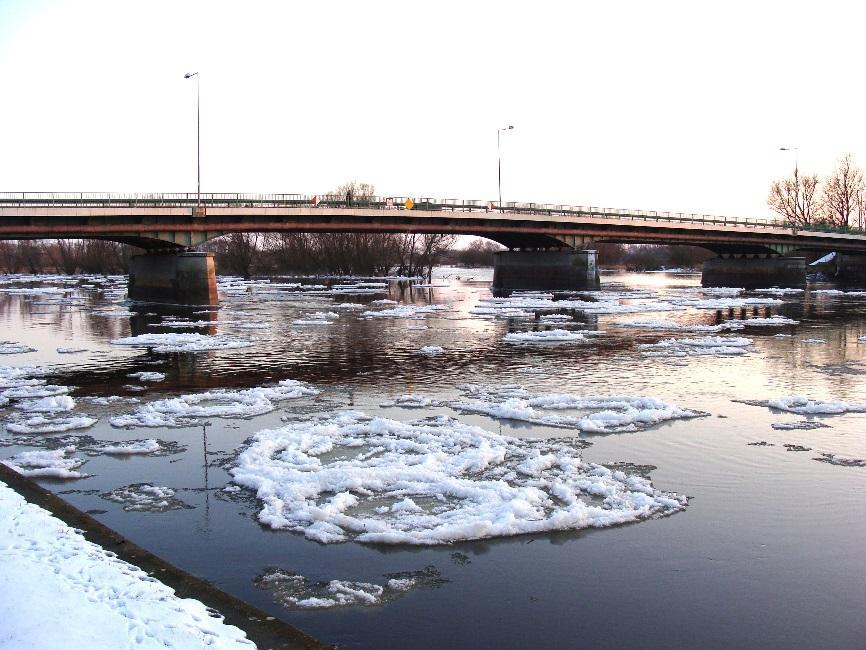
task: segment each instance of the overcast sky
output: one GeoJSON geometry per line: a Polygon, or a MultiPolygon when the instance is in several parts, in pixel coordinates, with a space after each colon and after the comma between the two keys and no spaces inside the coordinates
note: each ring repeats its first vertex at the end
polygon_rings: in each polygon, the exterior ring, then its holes
{"type": "Polygon", "coordinates": [[[381,195],[492,199],[497,195],[496,129],[512,123],[515,128],[502,136],[502,199],[757,216],[769,215],[765,201],[770,181],[791,171],[796,160],[779,146],[797,147],[802,170],[825,174],[846,151],[865,165],[863,54],[864,11],[851,2],[468,2],[171,2],[0,0],[0,191],[195,191],[195,80],[183,80],[185,71],[201,74],[202,191],[322,193],[352,178],[373,184],[381,195]]]}

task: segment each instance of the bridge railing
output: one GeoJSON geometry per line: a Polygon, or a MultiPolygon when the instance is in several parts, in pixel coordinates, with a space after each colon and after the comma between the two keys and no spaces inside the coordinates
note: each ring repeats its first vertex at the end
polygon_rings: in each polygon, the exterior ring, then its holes
{"type": "MultiPolygon", "coordinates": [[[[329,194],[311,195],[307,194],[203,193],[200,198],[203,207],[346,207],[385,210],[409,210],[407,201],[411,199],[412,209],[455,212],[482,212],[514,216],[529,215],[688,223],[761,228],[791,228],[787,220],[719,216],[591,206],[579,206],[517,202],[505,202],[501,206],[492,201],[417,197],[404,197],[352,196],[350,203],[345,195],[329,194]]],[[[0,207],[195,207],[199,200],[196,193],[132,193],[64,192],[0,192],[0,207]]]]}

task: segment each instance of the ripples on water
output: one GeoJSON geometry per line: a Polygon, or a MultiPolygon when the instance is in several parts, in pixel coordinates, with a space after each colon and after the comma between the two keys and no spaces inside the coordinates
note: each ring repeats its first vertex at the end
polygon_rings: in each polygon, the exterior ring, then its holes
{"type": "MultiPolygon", "coordinates": [[[[593,309],[530,309],[531,316],[496,317],[474,313],[489,303],[489,280],[466,280],[467,271],[446,269],[430,289],[396,282],[355,295],[316,289],[309,293],[259,282],[224,281],[220,311],[134,307],[121,303],[122,279],[4,279],[0,287],[1,337],[37,350],[1,356],[0,364],[47,366],[49,384],[74,386],[75,412],[101,418],[86,431],[26,436],[4,432],[0,458],[61,445],[63,435],[81,434],[84,480],[44,483],[135,541],[328,642],[354,647],[534,647],[807,646],[861,647],[866,634],[866,555],[866,468],[817,462],[815,458],[865,459],[864,414],[798,415],[742,402],[802,394],[813,400],[866,404],[866,297],[824,293],[816,286],[801,294],[700,294],[698,275],[605,274],[601,293],[561,296],[562,300],[611,301],[636,313],[596,314],[593,309]],[[237,448],[257,431],[348,409],[405,421],[441,414],[490,431],[529,440],[579,438],[592,444],[580,451],[585,461],[649,474],[656,488],[690,497],[684,513],[598,531],[544,533],[431,547],[318,544],[296,533],[266,530],[254,520],[261,507],[247,490],[226,489],[237,448]],[[532,395],[641,395],[708,415],[613,433],[547,426],[454,410],[448,405],[467,398],[465,386],[519,385],[532,395]],[[211,390],[225,403],[229,394],[285,379],[307,382],[320,394],[277,403],[275,411],[249,419],[202,418],[195,427],[113,429],[107,420],[154,400],[211,390]],[[250,347],[194,353],[164,353],[110,344],[111,340],[147,333],[219,334],[253,341],[250,347]],[[641,346],[706,336],[749,338],[745,354],[649,356],[641,352],[673,349],[641,346]],[[105,494],[137,494],[141,486],[166,486],[185,507],[126,509],[105,494]],[[600,332],[573,343],[537,345],[507,343],[506,333],[556,330],[600,332]],[[100,454],[107,444],[159,439],[165,452],[158,455],[100,454]],[[700,326],[784,315],[798,324],[700,331],[700,326]],[[399,317],[368,317],[361,315],[407,305],[446,305],[449,309],[399,317]],[[684,301],[733,297],[752,299],[748,304],[707,309],[687,305],[684,301]],[[311,594],[348,605],[324,610],[283,607],[288,602],[307,602],[311,594]],[[265,575],[289,576],[280,585],[301,585],[295,596],[262,588],[265,575]],[[805,420],[829,425],[814,429],[774,429],[771,425],[805,420]],[[673,321],[680,329],[628,325],[639,320],[673,321]],[[140,381],[137,372],[165,373],[162,381],[140,381]],[[407,590],[400,598],[378,598],[382,589],[407,590]],[[436,575],[410,590],[413,575],[436,575]],[[424,346],[440,346],[444,353],[421,354],[424,346]],[[59,354],[57,347],[84,350],[59,354]]],[[[544,412],[581,417],[586,409],[544,412]]],[[[7,421],[16,412],[11,405],[0,409],[7,421]]]]}

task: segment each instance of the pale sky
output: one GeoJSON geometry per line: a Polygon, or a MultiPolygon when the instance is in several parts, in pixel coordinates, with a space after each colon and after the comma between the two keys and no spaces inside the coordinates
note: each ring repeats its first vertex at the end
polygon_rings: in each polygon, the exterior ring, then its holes
{"type": "Polygon", "coordinates": [[[802,171],[826,174],[846,151],[866,166],[862,37],[866,11],[853,2],[469,2],[245,2],[0,0],[0,191],[90,191],[145,192],[195,191],[195,80],[183,80],[185,71],[201,74],[202,191],[322,193],[350,179],[372,183],[381,195],[495,200],[497,189],[496,129],[512,123],[516,128],[502,136],[502,199],[767,217],[766,197],[771,180],[791,172],[796,160],[779,146],[797,147],[802,171]]]}

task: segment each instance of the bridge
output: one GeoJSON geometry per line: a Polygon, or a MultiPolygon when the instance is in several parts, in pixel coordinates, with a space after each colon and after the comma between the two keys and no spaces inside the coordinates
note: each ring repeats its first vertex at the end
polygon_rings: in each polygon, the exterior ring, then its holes
{"type": "Polygon", "coordinates": [[[836,252],[838,271],[855,281],[866,278],[866,232],[837,233],[792,228],[787,221],[580,206],[509,202],[499,205],[485,201],[400,197],[356,197],[350,202],[338,195],[258,194],[197,194],[13,193],[0,193],[0,239],[67,238],[97,238],[130,244],[145,249],[146,255],[134,257],[130,275],[131,298],[188,302],[214,302],[216,288],[189,292],[178,287],[204,274],[214,276],[213,260],[209,254],[192,252],[192,248],[221,235],[239,232],[317,232],[446,233],[481,236],[495,241],[510,249],[497,255],[493,288],[506,289],[577,289],[597,286],[598,278],[593,247],[597,242],[699,245],[718,254],[704,265],[705,286],[802,286],[805,282],[805,267],[801,252],[836,252]]]}

